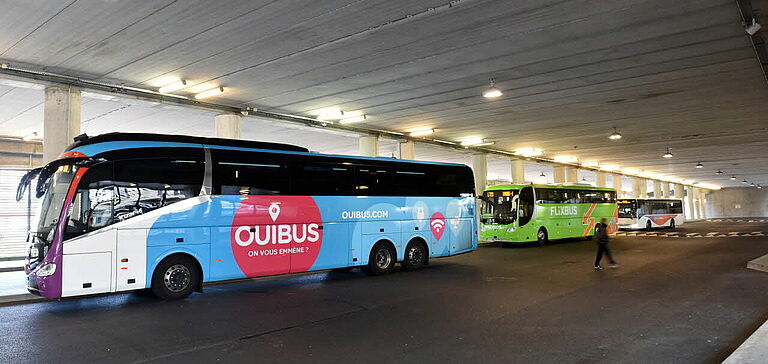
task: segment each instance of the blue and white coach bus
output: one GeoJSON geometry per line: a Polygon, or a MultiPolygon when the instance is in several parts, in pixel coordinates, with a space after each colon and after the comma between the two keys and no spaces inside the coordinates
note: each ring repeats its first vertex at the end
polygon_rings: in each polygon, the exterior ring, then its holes
{"type": "Polygon", "coordinates": [[[83,134],[56,160],[25,175],[16,196],[20,199],[33,177],[38,176],[35,192],[43,200],[37,228],[32,234],[26,269],[28,290],[38,295],[53,298],[150,288],[155,295],[166,299],[181,298],[201,290],[204,282],[359,266],[376,275],[391,272],[398,261],[408,271],[427,265],[428,259],[470,252],[478,247],[473,175],[469,166],[311,153],[305,148],[282,144],[197,137],[150,134],[112,133],[89,138],[83,134]]]}

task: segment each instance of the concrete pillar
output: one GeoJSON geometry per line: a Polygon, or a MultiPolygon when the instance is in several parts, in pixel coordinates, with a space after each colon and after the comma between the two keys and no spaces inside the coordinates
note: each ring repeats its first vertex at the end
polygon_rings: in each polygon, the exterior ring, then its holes
{"type": "Polygon", "coordinates": [[[613,188],[616,190],[617,198],[620,198],[624,196],[622,183],[622,176],[618,174],[613,174],[613,188]]]}
{"type": "Polygon", "coordinates": [[[519,159],[512,159],[511,162],[511,180],[513,184],[524,184],[525,182],[524,165],[524,161],[519,159]]]}
{"type": "Polygon", "coordinates": [[[237,139],[241,139],[241,132],[242,118],[240,115],[230,114],[220,114],[214,117],[215,129],[215,136],[221,138],[237,139]]]}
{"type": "Polygon", "coordinates": [[[359,137],[359,154],[362,156],[373,157],[377,157],[379,154],[379,137],[375,135],[368,135],[359,137]]]}
{"type": "Polygon", "coordinates": [[[633,193],[632,193],[634,198],[642,198],[646,197],[645,194],[645,190],[647,186],[643,185],[645,184],[645,180],[636,177],[634,178],[633,179],[633,190],[632,188],[633,193]]]}
{"type": "Polygon", "coordinates": [[[693,200],[693,192],[690,186],[685,187],[681,185],[681,188],[685,188],[688,193],[683,195],[684,207],[684,211],[687,219],[691,219],[691,220],[695,219],[695,216],[693,200]]]}
{"type": "Polygon", "coordinates": [[[661,183],[662,191],[662,197],[666,198],[670,198],[671,197],[670,184],[669,182],[663,182],[661,183]]]}
{"type": "Polygon", "coordinates": [[[565,168],[564,166],[555,165],[553,169],[553,173],[554,183],[556,184],[560,184],[565,183],[566,179],[566,175],[565,168]]]}
{"type": "Polygon", "coordinates": [[[398,145],[398,154],[399,152],[398,158],[408,160],[416,160],[415,153],[415,141],[408,141],[400,142],[398,145]]]}
{"type": "Polygon", "coordinates": [[[573,167],[565,167],[565,182],[570,183],[577,183],[579,182],[578,177],[578,169],[573,167]]]}
{"type": "Polygon", "coordinates": [[[683,199],[685,196],[684,190],[684,186],[681,184],[675,184],[674,187],[674,197],[677,199],[683,199]]]}
{"type": "Polygon", "coordinates": [[[604,172],[597,171],[596,174],[596,186],[599,187],[607,187],[606,178],[606,173],[604,172]]]}
{"type": "Polygon", "coordinates": [[[696,213],[697,219],[703,219],[705,218],[704,207],[703,198],[704,200],[704,194],[701,188],[694,188],[695,193],[696,197],[696,213]]]}
{"type": "Polygon", "coordinates": [[[656,198],[660,198],[662,197],[662,193],[661,182],[656,180],[654,180],[653,183],[653,197],[656,198]]]}
{"type": "Polygon", "coordinates": [[[472,168],[474,173],[476,192],[476,196],[481,196],[487,184],[487,155],[480,153],[473,155],[473,159],[472,168]]]}
{"type": "Polygon", "coordinates": [[[68,146],[73,143],[73,138],[80,135],[81,119],[81,94],[80,89],[63,86],[45,88],[44,116],[43,135],[43,162],[46,163],[56,159],[64,150],[68,146]]]}

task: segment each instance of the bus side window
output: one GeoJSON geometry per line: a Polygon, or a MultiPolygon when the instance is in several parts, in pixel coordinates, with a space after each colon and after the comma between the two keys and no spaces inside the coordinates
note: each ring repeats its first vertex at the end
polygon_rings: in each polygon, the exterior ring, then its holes
{"type": "Polygon", "coordinates": [[[519,226],[523,226],[527,224],[531,219],[533,215],[534,207],[534,196],[532,187],[525,187],[520,190],[519,207],[518,211],[519,217],[519,226]]]}
{"type": "Polygon", "coordinates": [[[292,194],[301,195],[336,196],[345,196],[356,195],[354,173],[351,165],[347,165],[340,163],[310,163],[306,164],[300,163],[296,165],[296,173],[293,177],[294,184],[292,194]]]}
{"type": "Polygon", "coordinates": [[[388,168],[376,166],[360,166],[355,169],[355,188],[358,195],[365,196],[384,196],[389,195],[392,191],[387,188],[387,181],[391,178],[393,171],[388,168]]]}
{"type": "Polygon", "coordinates": [[[284,161],[265,155],[248,152],[225,150],[213,150],[212,154],[213,164],[213,193],[224,195],[272,195],[287,194],[290,184],[288,164],[284,161]]]}

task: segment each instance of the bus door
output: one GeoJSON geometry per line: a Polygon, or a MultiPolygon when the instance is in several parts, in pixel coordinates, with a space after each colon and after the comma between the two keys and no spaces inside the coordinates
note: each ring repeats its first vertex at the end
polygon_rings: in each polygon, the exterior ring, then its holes
{"type": "Polygon", "coordinates": [[[520,190],[520,196],[518,200],[518,226],[522,228],[526,226],[531,220],[534,216],[534,196],[532,187],[525,187],[520,190]]]}

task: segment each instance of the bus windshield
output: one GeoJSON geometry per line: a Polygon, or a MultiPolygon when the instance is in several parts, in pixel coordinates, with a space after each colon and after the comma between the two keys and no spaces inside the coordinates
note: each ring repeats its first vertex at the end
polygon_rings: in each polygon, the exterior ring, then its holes
{"type": "Polygon", "coordinates": [[[623,218],[632,218],[636,217],[636,211],[637,205],[635,201],[624,200],[620,200],[618,203],[618,217],[623,218]]]}
{"type": "MultiPolygon", "coordinates": [[[[78,167],[71,165],[62,165],[48,178],[39,182],[38,192],[44,193],[41,205],[37,227],[35,234],[37,238],[46,244],[51,242],[60,214],[66,198],[67,192],[78,167]]],[[[45,175],[39,178],[44,179],[45,175]]]]}
{"type": "Polygon", "coordinates": [[[484,201],[481,213],[482,224],[511,224],[516,220],[519,195],[519,191],[486,191],[482,199],[484,201]]]}

